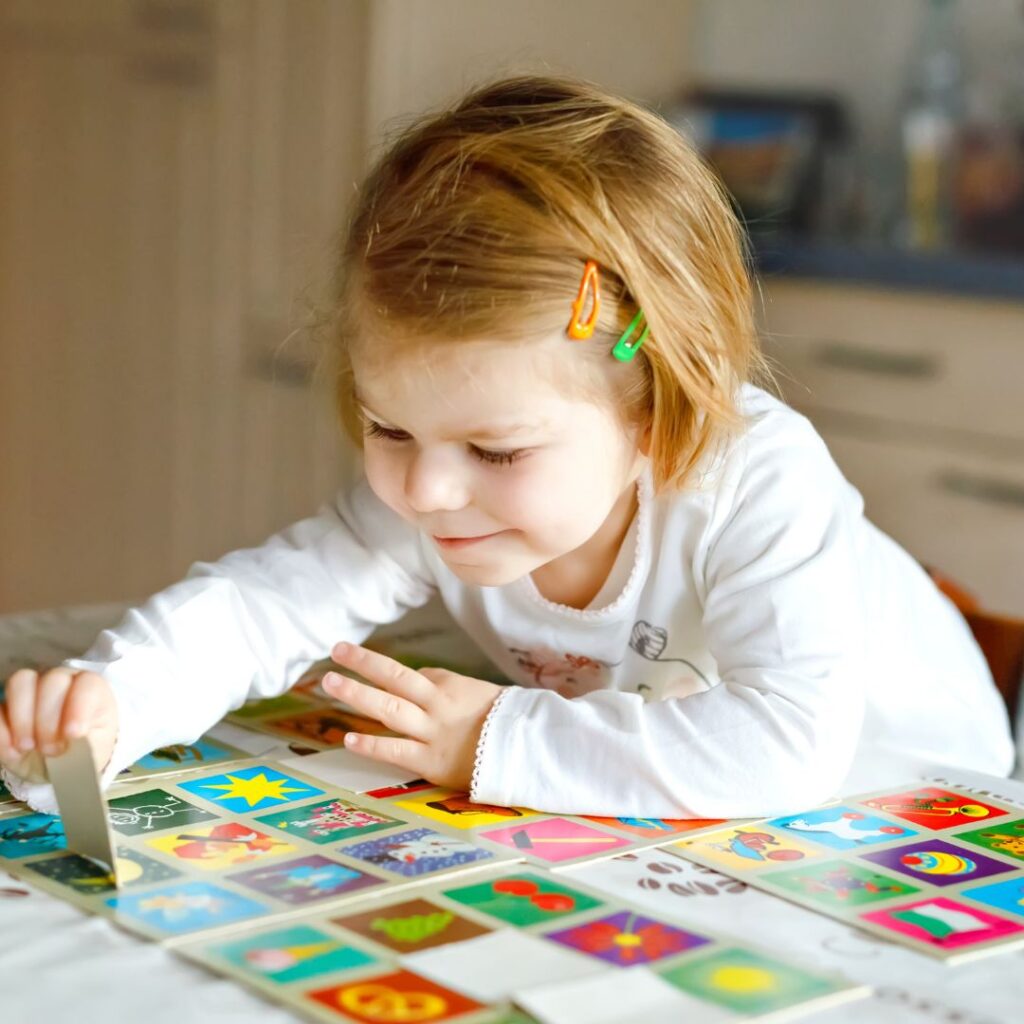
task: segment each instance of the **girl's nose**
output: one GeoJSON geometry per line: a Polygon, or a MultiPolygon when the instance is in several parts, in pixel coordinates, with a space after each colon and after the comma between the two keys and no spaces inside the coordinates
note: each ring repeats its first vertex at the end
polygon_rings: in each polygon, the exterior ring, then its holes
{"type": "Polygon", "coordinates": [[[421,450],[412,457],[407,468],[405,483],[405,496],[409,507],[418,513],[425,514],[441,510],[458,510],[469,504],[469,491],[465,467],[461,466],[457,455],[446,452],[421,450]]]}

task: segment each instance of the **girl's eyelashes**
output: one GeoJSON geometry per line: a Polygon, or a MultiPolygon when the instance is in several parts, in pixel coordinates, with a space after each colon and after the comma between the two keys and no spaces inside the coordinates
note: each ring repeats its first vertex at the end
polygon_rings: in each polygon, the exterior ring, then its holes
{"type": "MultiPolygon", "coordinates": [[[[526,449],[502,450],[488,450],[470,444],[470,449],[474,456],[486,463],[505,465],[510,465],[526,454],[526,449]]],[[[403,431],[383,427],[374,421],[364,417],[364,435],[371,438],[388,440],[398,442],[409,440],[411,435],[403,431]]]]}
{"type": "Polygon", "coordinates": [[[473,454],[482,461],[488,463],[502,465],[510,465],[525,454],[525,450],[521,449],[502,451],[498,451],[483,449],[471,445],[470,448],[473,454]]]}
{"type": "Polygon", "coordinates": [[[363,416],[364,432],[364,436],[380,439],[386,439],[396,441],[403,441],[409,439],[409,435],[402,431],[386,428],[367,417],[363,416]]]}

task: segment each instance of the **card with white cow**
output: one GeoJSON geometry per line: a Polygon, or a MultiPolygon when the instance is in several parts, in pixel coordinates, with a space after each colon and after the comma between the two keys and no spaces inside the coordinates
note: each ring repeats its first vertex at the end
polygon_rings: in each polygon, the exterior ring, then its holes
{"type": "MultiPolygon", "coordinates": [[[[660,1014],[701,1024],[806,1013],[867,994],[862,986],[800,966],[711,929],[687,927],[568,881],[566,869],[725,827],[724,821],[572,817],[473,803],[466,794],[416,781],[359,792],[315,773],[327,753],[286,762],[249,758],[119,785],[108,801],[107,817],[116,839],[120,888],[103,869],[68,850],[60,819],[20,809],[0,819],[0,866],[81,907],[260,991],[313,1021],[459,1020],[460,1024],[508,1024],[529,1019],[511,1003],[527,1004],[544,1020],[576,1019],[599,1006],[623,1019],[660,1014]],[[572,986],[593,982],[582,995],[572,986]]],[[[810,846],[795,836],[789,846],[810,846]]]]}
{"type": "Polygon", "coordinates": [[[991,796],[980,797],[958,787],[908,786],[863,795],[795,814],[728,826],[676,841],[668,851],[724,872],[760,888],[948,962],[956,962],[1024,945],[1024,808],[991,796]]]}

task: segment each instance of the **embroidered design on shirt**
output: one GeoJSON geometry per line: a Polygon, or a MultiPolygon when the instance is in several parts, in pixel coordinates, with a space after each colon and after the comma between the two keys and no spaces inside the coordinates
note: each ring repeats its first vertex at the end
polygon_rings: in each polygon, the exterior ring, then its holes
{"type": "MultiPolygon", "coordinates": [[[[707,688],[711,688],[711,683],[700,669],[689,660],[681,658],[665,658],[661,656],[667,644],[668,634],[666,629],[654,625],[644,620],[637,620],[632,629],[629,644],[630,648],[648,660],[663,663],[680,663],[686,665],[697,676],[683,676],[671,681],[660,690],[659,699],[688,696],[701,689],[698,683],[698,678],[707,688]]],[[[637,691],[647,699],[653,695],[653,688],[645,684],[638,684],[637,691]]]]}
{"type": "Polygon", "coordinates": [[[536,685],[555,690],[564,696],[570,697],[604,687],[606,665],[594,658],[568,653],[558,653],[548,648],[529,650],[509,648],[510,653],[515,656],[518,667],[531,677],[536,685]]]}
{"type": "MultiPolygon", "coordinates": [[[[569,698],[604,688],[607,670],[622,664],[622,662],[603,662],[594,658],[565,652],[559,653],[549,648],[522,649],[507,648],[515,658],[518,668],[528,675],[535,685],[551,689],[569,698]]],[[[648,700],[687,696],[710,687],[711,683],[700,669],[687,659],[661,657],[668,640],[667,630],[640,619],[633,626],[628,646],[645,659],[663,664],[678,663],[686,666],[693,672],[672,679],[656,688],[642,683],[637,686],[637,691],[648,700]]]]}

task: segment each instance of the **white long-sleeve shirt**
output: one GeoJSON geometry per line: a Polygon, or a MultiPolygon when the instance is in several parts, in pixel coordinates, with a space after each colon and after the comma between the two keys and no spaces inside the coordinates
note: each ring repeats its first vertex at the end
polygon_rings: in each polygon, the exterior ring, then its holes
{"type": "MultiPolygon", "coordinates": [[[[438,594],[455,620],[514,685],[505,690],[489,716],[478,748],[472,795],[476,800],[559,812],[662,817],[739,817],[798,811],[834,794],[906,781],[910,763],[932,761],[1006,775],[1014,758],[1007,715],[966,624],[911,557],[865,519],[861,497],[844,479],[808,421],[759,389],[746,387],[741,400],[748,428],[711,461],[693,489],[655,496],[648,472],[638,480],[638,510],[605,586],[585,610],[546,601],[529,576],[498,588],[465,584],[447,568],[429,539],[385,507],[364,480],[334,503],[257,547],[194,566],[185,580],[162,592],[100,636],[88,654],[67,664],[103,674],[115,689],[121,729],[105,780],[155,747],[193,740],[246,699],[276,695],[340,639],[361,643],[374,629],[438,594]]],[[[51,807],[48,789],[14,780],[13,791],[43,809],[51,807]]]]}

